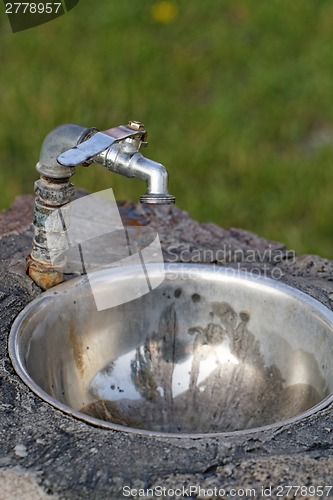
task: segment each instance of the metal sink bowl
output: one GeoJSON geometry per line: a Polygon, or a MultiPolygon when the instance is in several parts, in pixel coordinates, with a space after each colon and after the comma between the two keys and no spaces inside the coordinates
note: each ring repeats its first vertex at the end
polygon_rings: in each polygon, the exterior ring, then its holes
{"type": "Polygon", "coordinates": [[[9,350],[14,367],[25,383],[44,400],[68,414],[104,428],[158,435],[193,436],[267,428],[305,417],[325,406],[333,400],[333,312],[305,294],[274,280],[251,277],[233,270],[201,265],[168,264],[164,281],[160,265],[151,265],[146,269],[150,279],[163,281],[157,288],[134,300],[98,312],[91,287],[102,297],[109,293],[124,294],[145,277],[134,267],[104,271],[72,280],[45,293],[26,307],[15,321],[10,335],[9,350]]]}

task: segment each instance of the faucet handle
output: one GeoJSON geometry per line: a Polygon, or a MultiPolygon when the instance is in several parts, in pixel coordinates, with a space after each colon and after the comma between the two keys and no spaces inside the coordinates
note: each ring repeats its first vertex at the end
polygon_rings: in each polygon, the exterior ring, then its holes
{"type": "Polygon", "coordinates": [[[140,122],[130,122],[127,126],[121,125],[102,132],[98,132],[85,141],[70,149],[60,154],[57,158],[58,163],[67,167],[73,167],[80,164],[83,164],[91,160],[96,156],[114,144],[128,138],[140,136],[141,145],[146,145],[147,133],[143,126],[132,127],[131,124],[137,124],[140,122]]]}

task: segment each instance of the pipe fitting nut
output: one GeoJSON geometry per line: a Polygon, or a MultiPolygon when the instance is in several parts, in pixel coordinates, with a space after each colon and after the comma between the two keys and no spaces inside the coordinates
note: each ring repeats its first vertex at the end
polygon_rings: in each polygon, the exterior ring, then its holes
{"type": "Polygon", "coordinates": [[[34,187],[34,191],[39,201],[53,207],[58,207],[63,205],[69,203],[74,195],[75,190],[73,184],[69,183],[67,179],[63,182],[55,182],[50,179],[41,178],[35,182],[34,187]]]}

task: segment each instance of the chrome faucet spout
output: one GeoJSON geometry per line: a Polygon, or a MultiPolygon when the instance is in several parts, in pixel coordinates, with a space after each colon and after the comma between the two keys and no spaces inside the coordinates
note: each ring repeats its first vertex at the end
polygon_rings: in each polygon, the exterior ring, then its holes
{"type": "Polygon", "coordinates": [[[140,203],[159,204],[171,204],[175,203],[175,197],[169,194],[167,189],[168,175],[165,167],[161,164],[146,158],[139,154],[138,154],[133,157],[131,164],[133,171],[146,180],[147,186],[147,193],[140,196],[140,203]]]}
{"type": "Polygon", "coordinates": [[[175,197],[169,194],[167,186],[168,182],[168,175],[166,169],[162,164],[149,159],[145,157],[135,149],[135,145],[130,143],[128,138],[126,147],[113,146],[103,154],[99,156],[96,160],[102,163],[111,171],[126,177],[133,177],[142,179],[146,182],[147,190],[146,194],[140,196],[140,202],[147,204],[171,204],[175,203],[175,197]]]}

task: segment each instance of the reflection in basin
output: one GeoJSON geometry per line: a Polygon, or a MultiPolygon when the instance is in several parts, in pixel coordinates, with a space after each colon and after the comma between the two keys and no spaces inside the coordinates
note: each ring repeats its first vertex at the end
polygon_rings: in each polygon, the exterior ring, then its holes
{"type": "MultiPolygon", "coordinates": [[[[278,425],[287,420],[301,418],[327,405],[333,398],[333,364],[330,359],[333,348],[333,313],[318,302],[303,293],[273,280],[253,278],[230,269],[199,265],[169,264],[166,268],[166,278],[161,285],[147,294],[130,302],[100,312],[96,308],[89,281],[86,276],[70,281],[43,294],[26,308],[15,321],[10,338],[10,353],[15,369],[28,386],[42,398],[65,412],[99,426],[128,431],[159,434],[194,435],[248,430],[260,427],[278,425]]],[[[93,286],[101,294],[107,294],[110,288],[123,294],[135,279],[144,279],[135,267],[95,272],[93,286]]],[[[157,280],[161,267],[150,265],[147,274],[157,280]]]]}

